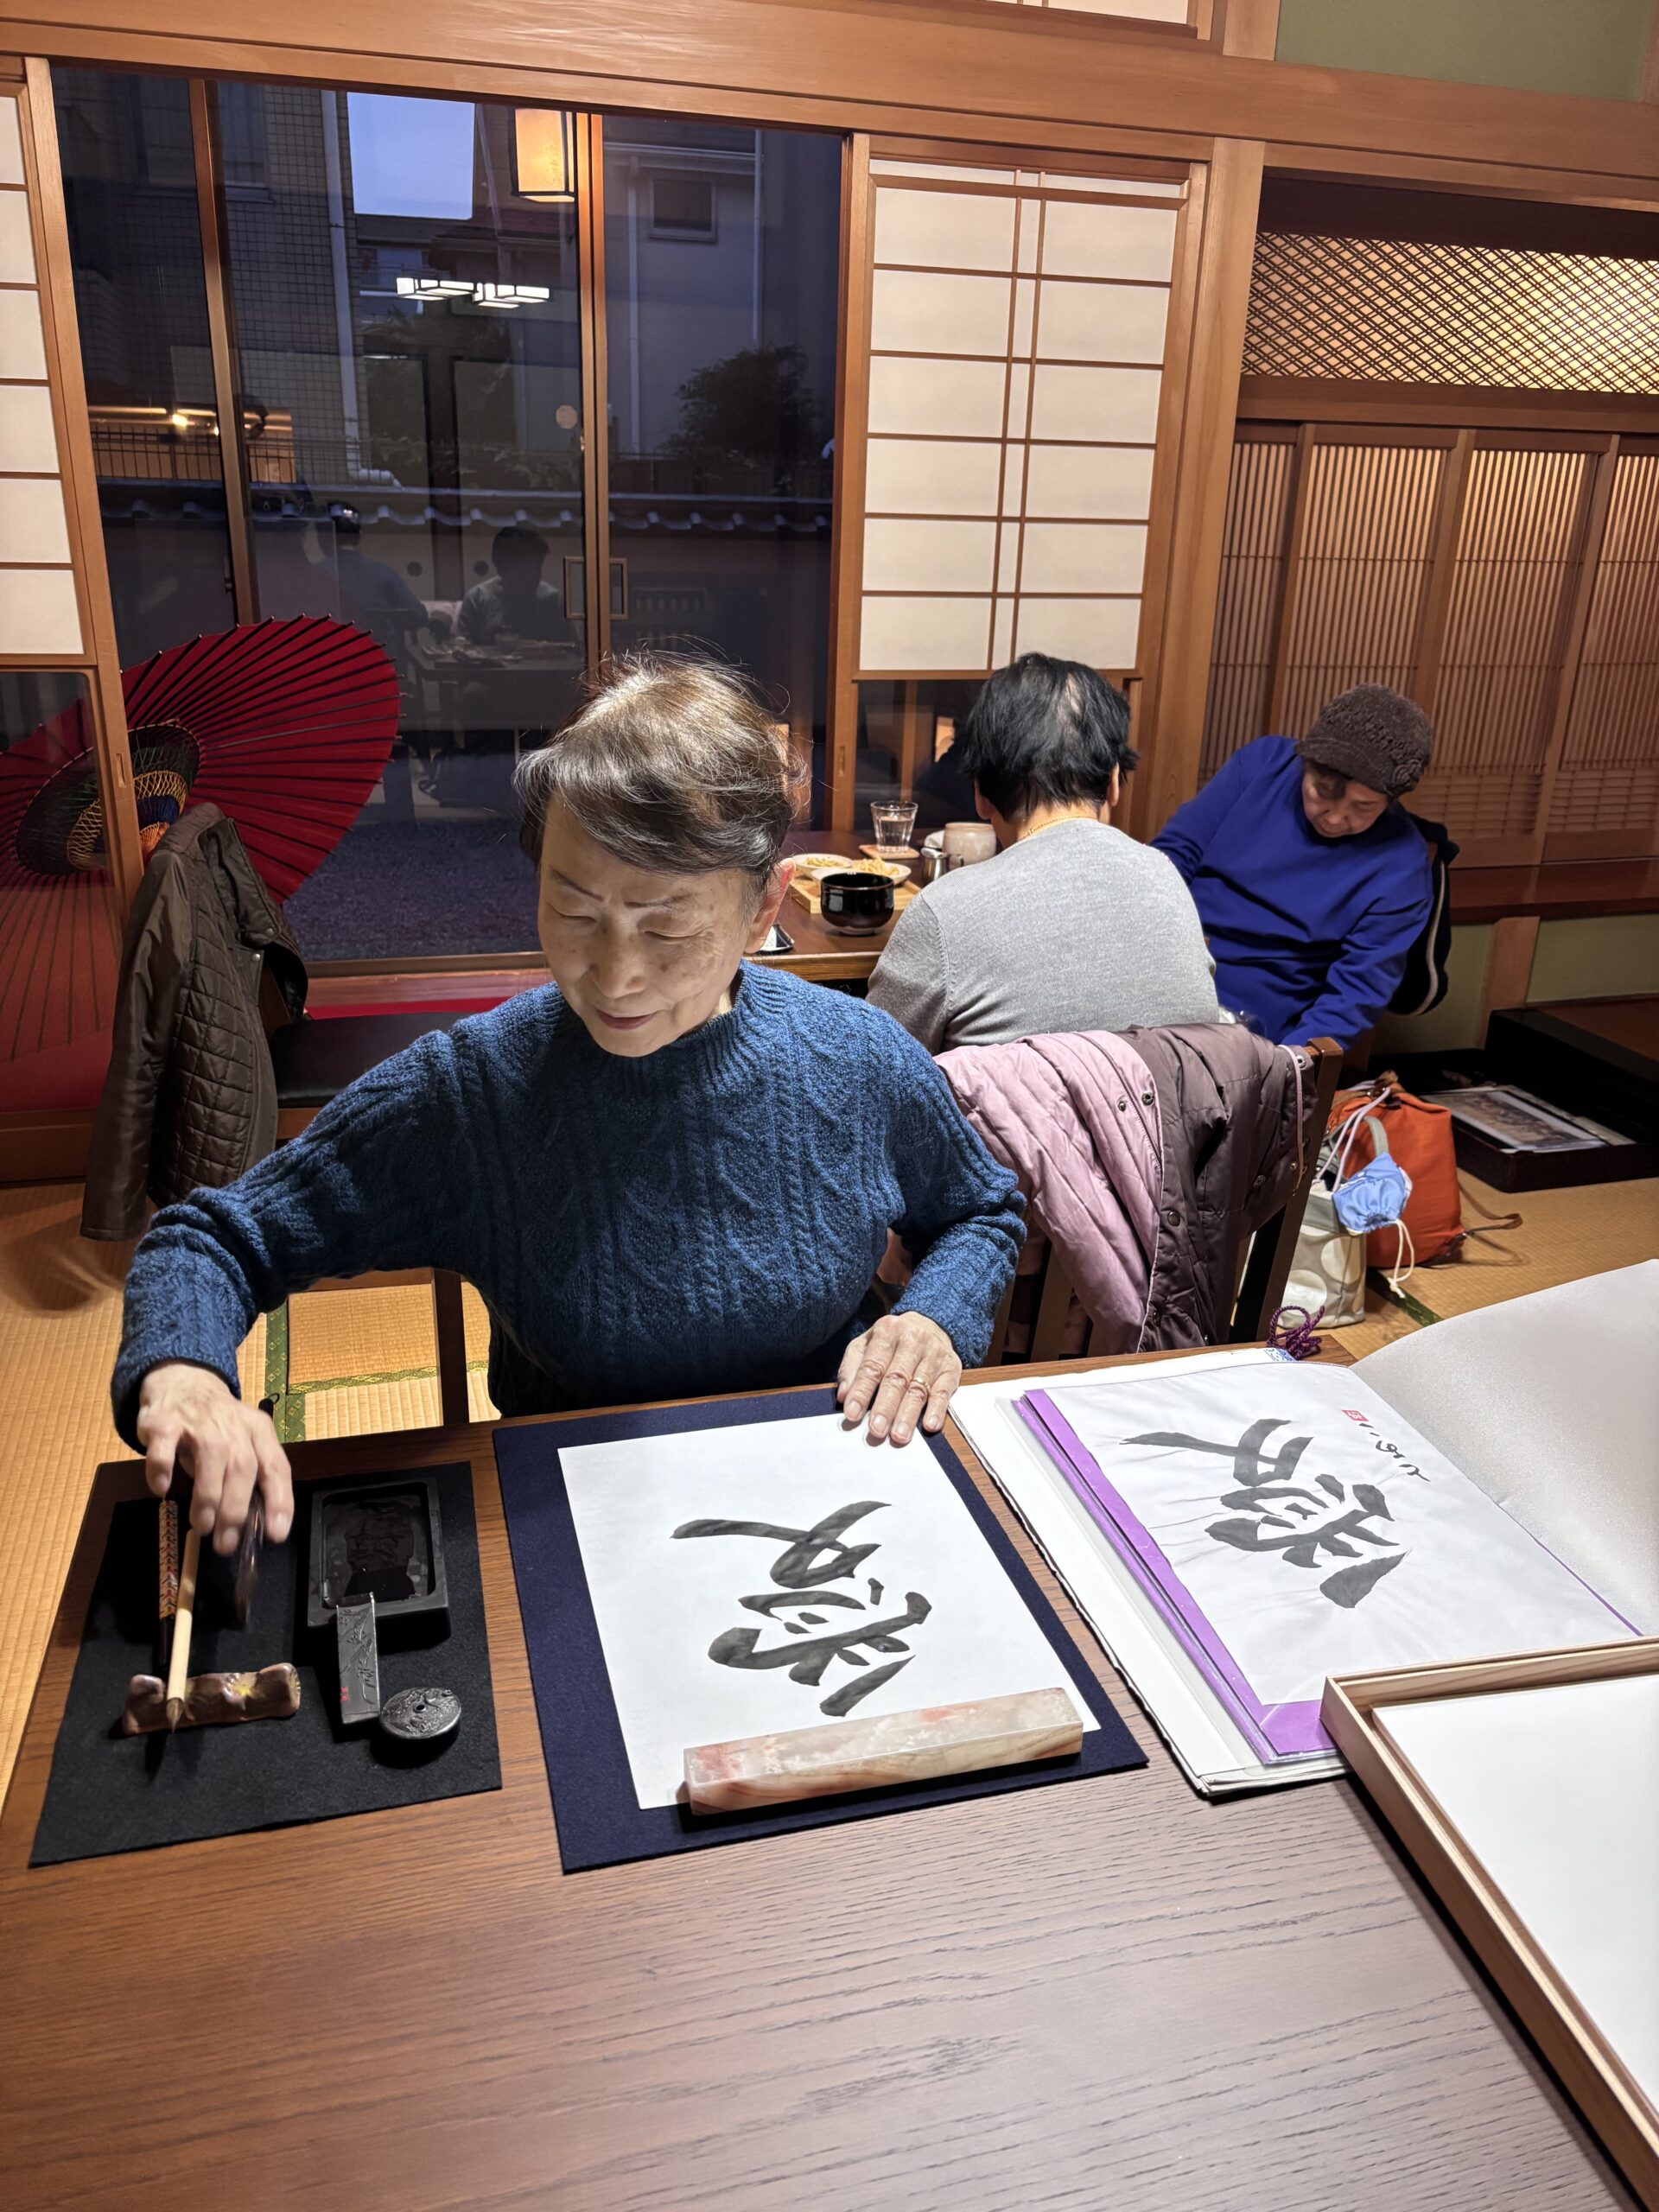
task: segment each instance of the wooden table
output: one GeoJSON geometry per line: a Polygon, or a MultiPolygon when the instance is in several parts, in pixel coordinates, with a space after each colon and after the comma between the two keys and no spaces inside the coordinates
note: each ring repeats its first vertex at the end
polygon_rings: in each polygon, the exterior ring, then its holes
{"type": "MultiPolygon", "coordinates": [[[[627,2212],[1526,2212],[1630,2202],[1498,2001],[1350,1785],[1327,1784],[1209,1806],[1195,1796],[1110,1669],[1097,1667],[1150,1758],[1150,1769],[566,1877],[561,1872],[487,1427],[295,1446],[299,1478],[471,1459],[505,1778],[502,1792],[31,1872],[25,1865],[110,1502],[137,1487],[132,1465],[101,1471],[0,1829],[0,2199],[11,2212],[262,2211],[287,2204],[627,2212]]],[[[1087,1655],[1096,1650],[1039,1562],[1037,1573],[1087,1655]]]]}
{"type": "MultiPolygon", "coordinates": [[[[779,924],[793,942],[792,953],[768,957],[766,964],[778,966],[814,982],[867,981],[890,936],[892,923],[868,933],[849,933],[835,929],[804,907],[797,899],[786,894],[779,915],[779,924]]],[[[811,830],[791,833],[785,842],[785,854],[847,852],[850,866],[864,859],[856,839],[844,833],[811,830]]],[[[912,881],[921,882],[919,874],[912,870],[912,881]]]]}

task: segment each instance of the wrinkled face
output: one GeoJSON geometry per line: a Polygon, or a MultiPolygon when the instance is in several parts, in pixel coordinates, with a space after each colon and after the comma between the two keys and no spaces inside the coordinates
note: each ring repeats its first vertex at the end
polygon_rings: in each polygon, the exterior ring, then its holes
{"type": "Polygon", "coordinates": [[[645,872],[615,858],[589,837],[557,803],[550,806],[543,835],[539,882],[538,936],[552,977],[596,1043],[617,1057],[645,1058],[712,1018],[747,952],[759,949],[774,918],[785,882],[780,875],[757,910],[752,880],[739,869],[688,874],[645,872]]]}
{"type": "Polygon", "coordinates": [[[1357,835],[1370,828],[1382,815],[1389,803],[1387,795],[1331,770],[1305,763],[1301,780],[1301,798],[1306,818],[1319,836],[1333,840],[1357,835]]]}

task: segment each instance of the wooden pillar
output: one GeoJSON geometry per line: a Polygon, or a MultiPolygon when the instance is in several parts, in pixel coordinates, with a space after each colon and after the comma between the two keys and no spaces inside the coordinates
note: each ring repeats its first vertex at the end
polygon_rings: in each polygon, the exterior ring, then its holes
{"type": "Polygon", "coordinates": [[[868,391],[874,207],[868,137],[859,133],[847,139],[843,156],[840,287],[840,329],[836,404],[826,778],[826,827],[844,832],[854,828],[856,774],[857,684],[863,555],[863,487],[868,391]]]}
{"type": "Polygon", "coordinates": [[[1149,703],[1147,756],[1140,773],[1136,825],[1142,834],[1152,834],[1198,785],[1249,294],[1265,149],[1261,141],[1217,139],[1207,175],[1169,562],[1180,609],[1156,673],[1156,696],[1149,703]]]}
{"type": "Polygon", "coordinates": [[[110,589],[73,290],[73,279],[49,66],[41,59],[26,60],[20,118],[48,368],[84,645],[92,664],[78,658],[90,690],[91,721],[105,816],[105,833],[119,928],[124,923],[144,869],[129,751],[120,662],[110,589]]]}

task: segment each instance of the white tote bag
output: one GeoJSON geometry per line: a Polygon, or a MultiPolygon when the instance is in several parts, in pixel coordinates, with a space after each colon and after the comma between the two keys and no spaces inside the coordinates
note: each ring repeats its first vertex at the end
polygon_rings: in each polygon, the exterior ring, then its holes
{"type": "Polygon", "coordinates": [[[1373,1116],[1358,1113],[1326,1137],[1307,1199],[1282,1305],[1302,1309],[1323,1329],[1352,1325],[1364,1318],[1365,1236],[1346,1230],[1338,1217],[1332,1194],[1345,1176],[1357,1128],[1373,1116]]]}

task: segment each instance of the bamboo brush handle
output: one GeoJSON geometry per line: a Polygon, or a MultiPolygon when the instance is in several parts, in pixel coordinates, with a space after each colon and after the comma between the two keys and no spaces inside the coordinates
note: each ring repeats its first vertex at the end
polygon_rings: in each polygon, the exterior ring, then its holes
{"type": "Polygon", "coordinates": [[[166,1688],[166,1702],[171,1726],[183,1712],[189,1675],[189,1659],[200,1541],[200,1532],[192,1526],[186,1537],[180,1573],[178,1599],[174,1625],[172,1648],[166,1688]]]}

